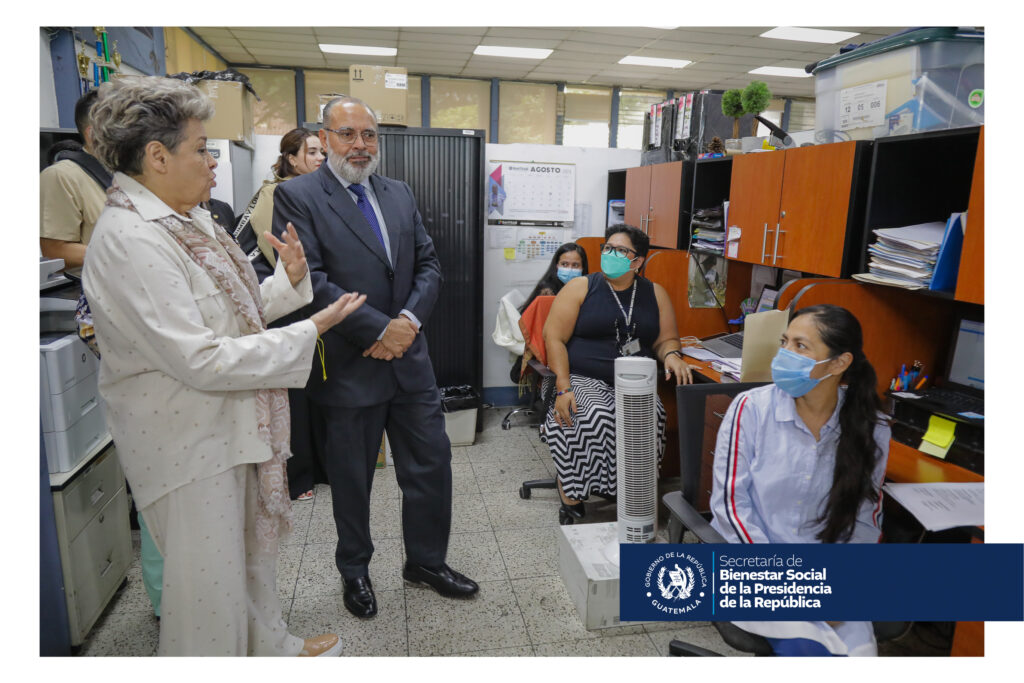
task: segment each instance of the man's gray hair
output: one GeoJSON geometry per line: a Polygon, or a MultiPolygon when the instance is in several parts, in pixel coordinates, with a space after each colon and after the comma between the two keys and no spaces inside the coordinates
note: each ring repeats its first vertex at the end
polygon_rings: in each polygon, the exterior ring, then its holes
{"type": "Polygon", "coordinates": [[[211,100],[196,87],[180,80],[156,76],[123,76],[100,86],[98,99],[90,113],[93,139],[92,146],[95,156],[110,169],[132,175],[141,175],[146,144],[156,140],[173,152],[184,139],[186,126],[191,119],[206,121],[214,115],[214,106],[211,100]]]}
{"type": "Polygon", "coordinates": [[[322,115],[322,120],[325,126],[329,125],[329,112],[337,105],[348,103],[354,103],[365,107],[372,117],[374,122],[375,130],[377,129],[377,122],[378,118],[376,112],[366,103],[360,99],[352,96],[343,95],[332,99],[325,105],[322,115]]]}

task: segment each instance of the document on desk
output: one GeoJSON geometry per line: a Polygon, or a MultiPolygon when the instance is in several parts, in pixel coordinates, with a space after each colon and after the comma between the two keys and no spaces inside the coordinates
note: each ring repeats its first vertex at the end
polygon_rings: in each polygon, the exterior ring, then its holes
{"type": "Polygon", "coordinates": [[[982,526],[984,522],[984,483],[947,483],[903,484],[887,483],[882,488],[913,515],[928,531],[938,531],[961,526],[982,526]]]}

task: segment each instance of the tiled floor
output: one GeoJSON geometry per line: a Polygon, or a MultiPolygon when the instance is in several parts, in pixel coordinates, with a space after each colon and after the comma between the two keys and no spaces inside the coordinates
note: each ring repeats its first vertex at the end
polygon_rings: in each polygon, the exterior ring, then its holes
{"type": "MultiPolygon", "coordinates": [[[[539,442],[535,428],[517,427],[504,432],[499,424],[507,409],[485,409],[483,429],[473,446],[453,448],[453,520],[448,557],[449,564],[479,582],[481,589],[475,600],[461,601],[442,598],[429,589],[405,585],[400,575],[404,560],[400,513],[401,495],[391,468],[377,470],[372,494],[371,523],[375,551],[370,570],[380,608],[377,617],[363,621],[351,616],[343,606],[341,581],[334,563],[335,532],[329,487],[318,485],[313,503],[294,503],[295,531],[279,551],[278,588],[289,630],[300,637],[335,631],[342,637],[346,656],[665,656],[671,639],[680,639],[724,654],[737,655],[708,623],[673,623],[626,626],[587,632],[559,576],[557,546],[557,493],[552,490],[536,490],[530,500],[521,500],[517,492],[523,480],[550,477],[554,471],[545,445],[539,442]]],[[[157,649],[158,627],[142,585],[136,538],[135,558],[124,590],[115,597],[79,652],[84,655],[149,656],[157,649]]],[[[588,505],[587,523],[615,520],[615,504],[602,501],[588,505]]],[[[897,649],[886,654],[911,654],[897,649]]],[[[943,654],[932,650],[913,654],[943,654]]]]}

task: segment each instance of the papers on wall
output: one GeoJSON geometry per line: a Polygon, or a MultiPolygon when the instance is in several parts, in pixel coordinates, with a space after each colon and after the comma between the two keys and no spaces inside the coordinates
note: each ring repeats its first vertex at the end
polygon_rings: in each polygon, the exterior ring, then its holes
{"type": "Polygon", "coordinates": [[[517,227],[491,226],[487,227],[488,235],[488,248],[495,249],[514,248],[516,245],[517,227]]]}
{"type": "Polygon", "coordinates": [[[488,223],[495,224],[524,222],[545,225],[558,225],[574,221],[575,197],[575,177],[576,165],[572,163],[544,163],[505,161],[490,161],[488,165],[488,223]]]}
{"type": "Polygon", "coordinates": [[[730,258],[737,258],[739,244],[741,237],[741,228],[737,226],[729,226],[726,250],[726,255],[730,258]]]}
{"type": "Polygon", "coordinates": [[[913,515],[928,531],[937,531],[962,526],[982,526],[984,522],[984,483],[955,483],[901,484],[887,483],[882,488],[913,515]]]}
{"type": "Polygon", "coordinates": [[[728,263],[725,258],[716,255],[690,251],[689,256],[688,289],[688,301],[690,308],[713,308],[724,306],[728,263]]]}

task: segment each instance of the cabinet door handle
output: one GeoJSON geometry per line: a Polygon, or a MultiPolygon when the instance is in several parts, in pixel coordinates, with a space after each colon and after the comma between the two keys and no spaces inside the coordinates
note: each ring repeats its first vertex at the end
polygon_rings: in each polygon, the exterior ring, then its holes
{"type": "Polygon", "coordinates": [[[785,258],[777,255],[779,236],[786,233],[783,231],[779,228],[780,224],[777,223],[775,238],[775,242],[773,252],[773,258],[772,263],[775,264],[778,258],[785,258]]]}
{"type": "Polygon", "coordinates": [[[776,231],[767,229],[768,224],[765,223],[763,239],[762,254],[762,262],[763,264],[768,257],[766,250],[765,252],[766,242],[766,237],[768,233],[773,233],[776,231]]]}
{"type": "Polygon", "coordinates": [[[720,419],[724,419],[725,414],[713,411],[712,410],[712,414],[716,417],[720,419]]]}
{"type": "Polygon", "coordinates": [[[716,450],[712,449],[708,451],[708,454],[713,457],[715,456],[715,451],[716,450]]]}
{"type": "Polygon", "coordinates": [[[112,558],[109,556],[107,557],[105,566],[99,571],[99,576],[102,577],[112,568],[112,558]]]}

